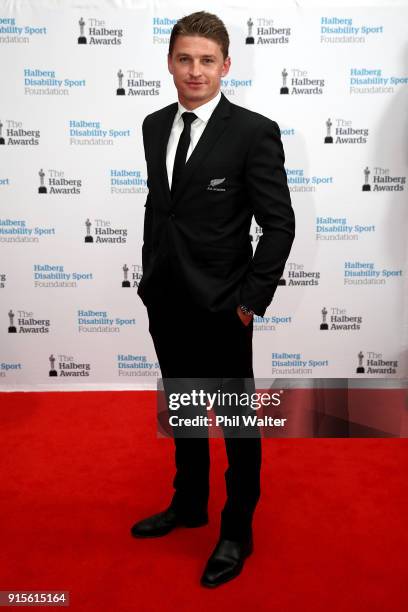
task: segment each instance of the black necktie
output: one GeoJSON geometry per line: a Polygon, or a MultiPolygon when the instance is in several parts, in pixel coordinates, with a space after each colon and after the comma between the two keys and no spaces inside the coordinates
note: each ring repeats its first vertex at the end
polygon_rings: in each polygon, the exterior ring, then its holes
{"type": "Polygon", "coordinates": [[[172,176],[171,193],[173,195],[179,182],[185,166],[187,153],[190,142],[191,124],[197,117],[193,112],[184,112],[181,116],[183,120],[184,126],[183,130],[180,136],[175,156],[172,176]]]}

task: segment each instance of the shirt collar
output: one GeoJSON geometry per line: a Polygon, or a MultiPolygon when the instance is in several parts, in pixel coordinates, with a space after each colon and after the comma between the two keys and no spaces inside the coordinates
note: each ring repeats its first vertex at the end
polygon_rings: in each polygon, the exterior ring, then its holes
{"type": "Polygon", "coordinates": [[[182,106],[182,104],[178,101],[178,110],[176,120],[177,122],[181,117],[182,113],[187,112],[194,112],[201,121],[207,123],[210,118],[212,113],[219,102],[221,97],[221,91],[220,90],[216,96],[213,99],[191,111],[182,106]]]}

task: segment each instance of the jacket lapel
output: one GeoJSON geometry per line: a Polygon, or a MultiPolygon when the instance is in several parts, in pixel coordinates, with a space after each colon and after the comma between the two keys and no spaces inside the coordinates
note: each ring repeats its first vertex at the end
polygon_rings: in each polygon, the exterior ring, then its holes
{"type": "Polygon", "coordinates": [[[167,145],[171,131],[174,119],[178,109],[178,104],[174,103],[168,107],[167,112],[162,120],[159,132],[159,136],[157,144],[158,158],[159,156],[158,178],[162,185],[162,188],[169,206],[171,205],[171,195],[169,186],[166,162],[166,157],[167,145]]]}

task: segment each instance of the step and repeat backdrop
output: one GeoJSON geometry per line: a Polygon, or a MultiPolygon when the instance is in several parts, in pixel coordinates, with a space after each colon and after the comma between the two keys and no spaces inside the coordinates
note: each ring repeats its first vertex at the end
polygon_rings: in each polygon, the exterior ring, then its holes
{"type": "MultiPolygon", "coordinates": [[[[297,236],[277,293],[264,318],[254,317],[254,375],[264,378],[404,378],[407,374],[407,155],[408,107],[407,2],[318,3],[314,2],[251,2],[217,3],[137,1],[115,2],[4,1],[0,1],[0,303],[0,386],[4,390],[155,388],[160,372],[148,328],[147,314],[136,290],[142,274],[141,253],[145,199],[148,191],[141,127],[145,115],[178,99],[166,58],[171,27],[179,17],[203,8],[220,16],[230,32],[232,68],[222,83],[222,90],[231,102],[264,114],[279,123],[286,156],[286,169],[297,222],[297,236]]],[[[251,230],[254,250],[262,230],[255,223],[251,230]]]]}

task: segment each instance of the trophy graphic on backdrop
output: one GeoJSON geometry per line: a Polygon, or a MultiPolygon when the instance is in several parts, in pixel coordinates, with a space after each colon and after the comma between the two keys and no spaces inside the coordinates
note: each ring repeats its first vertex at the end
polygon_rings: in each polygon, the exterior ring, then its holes
{"type": "Polygon", "coordinates": [[[288,73],[286,70],[286,68],[284,68],[281,74],[282,76],[282,86],[280,90],[280,94],[289,94],[289,91],[287,85],[287,81],[288,73]]]}
{"type": "Polygon", "coordinates": [[[54,377],[58,376],[57,372],[55,369],[55,360],[56,360],[53,354],[51,354],[49,358],[50,366],[49,375],[50,377],[54,377]]]}
{"type": "Polygon", "coordinates": [[[125,95],[125,90],[123,87],[123,80],[124,74],[120,68],[117,74],[118,80],[118,89],[116,90],[116,94],[119,95],[125,95]]]}
{"type": "Polygon", "coordinates": [[[11,308],[9,312],[8,311],[9,322],[8,333],[17,333],[16,327],[14,325],[14,318],[15,314],[13,312],[11,308]]]}
{"type": "Polygon", "coordinates": [[[365,183],[364,184],[362,187],[362,191],[371,191],[371,186],[369,183],[369,179],[370,171],[368,167],[368,165],[364,170],[365,183]]]}
{"type": "Polygon", "coordinates": [[[0,118],[0,145],[4,145],[5,144],[5,140],[3,136],[2,137],[2,132],[3,124],[0,118]]]}
{"type": "Polygon", "coordinates": [[[320,325],[320,330],[328,330],[327,317],[328,312],[325,306],[322,310],[321,312],[322,316],[322,322],[320,325]]]}
{"type": "Polygon", "coordinates": [[[86,233],[85,240],[84,238],[85,243],[93,243],[93,237],[90,232],[91,232],[91,228],[92,224],[88,218],[85,223],[86,227],[87,235],[86,233]]]}
{"type": "Polygon", "coordinates": [[[128,279],[128,275],[129,269],[127,266],[127,264],[124,264],[124,265],[122,268],[124,276],[124,280],[122,282],[122,287],[130,287],[130,282],[128,279]]]}
{"type": "Polygon", "coordinates": [[[248,30],[248,35],[246,38],[246,44],[254,44],[254,39],[252,35],[252,29],[254,24],[251,18],[249,18],[247,22],[248,30]]]}
{"type": "Polygon", "coordinates": [[[47,189],[44,184],[45,173],[44,173],[43,169],[39,169],[41,170],[38,172],[40,179],[40,186],[38,189],[38,193],[42,194],[46,194],[47,193],[47,189]]]}
{"type": "Polygon", "coordinates": [[[331,135],[331,131],[332,123],[330,118],[328,118],[328,119],[326,122],[327,134],[324,140],[324,143],[328,143],[332,144],[333,142],[333,138],[331,135]]]}
{"type": "Polygon", "coordinates": [[[361,350],[358,355],[358,366],[356,370],[356,373],[361,374],[361,373],[365,373],[365,368],[364,370],[363,363],[364,355],[361,350]]]}
{"type": "Polygon", "coordinates": [[[78,23],[79,23],[80,29],[80,35],[78,38],[78,44],[87,44],[87,40],[84,34],[85,21],[84,21],[83,17],[81,17],[78,23]]]}

